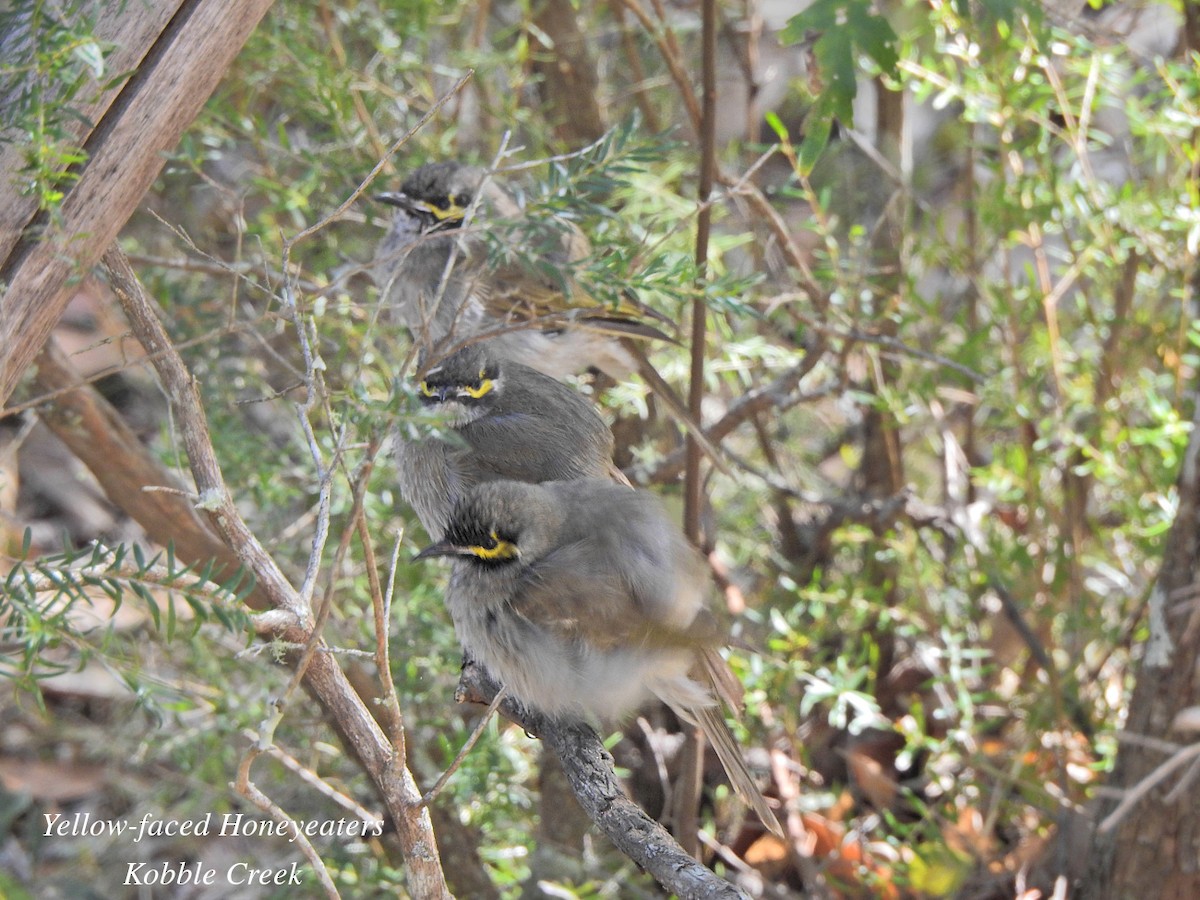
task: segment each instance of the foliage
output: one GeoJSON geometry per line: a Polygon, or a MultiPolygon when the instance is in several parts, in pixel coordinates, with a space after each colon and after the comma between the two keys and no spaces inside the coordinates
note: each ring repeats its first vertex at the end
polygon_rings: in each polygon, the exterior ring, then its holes
{"type": "Polygon", "coordinates": [[[22,0],[0,9],[0,49],[5,50],[0,66],[0,95],[5,101],[5,122],[0,134],[0,146],[11,143],[20,146],[24,164],[20,172],[22,193],[36,196],[38,210],[51,211],[63,200],[64,192],[76,178],[75,169],[88,158],[80,143],[75,125],[86,118],[83,109],[97,97],[123,81],[127,74],[107,71],[106,55],[112,48],[94,35],[100,4],[84,0],[59,4],[38,0],[22,0]]]}
{"type": "MultiPolygon", "coordinates": [[[[119,651],[109,643],[113,632],[102,630],[96,636],[75,624],[79,619],[77,606],[92,605],[100,594],[112,602],[110,615],[115,615],[130,594],[143,603],[154,627],[169,642],[175,640],[180,620],[176,600],[183,600],[188,606],[191,635],[210,618],[232,632],[245,629],[245,615],[240,606],[246,592],[237,590],[240,579],[216,586],[209,566],[198,571],[177,564],[171,548],[148,560],[139,544],[109,550],[97,544],[90,548],[50,555],[10,567],[0,598],[0,621],[4,621],[4,640],[20,650],[20,656],[7,659],[0,666],[0,678],[12,679],[18,689],[33,690],[38,679],[66,671],[70,666],[55,661],[48,652],[67,642],[79,655],[80,665],[97,653],[110,665],[119,661],[119,651]]],[[[28,531],[24,553],[28,553],[28,531]]]]}
{"type": "Polygon", "coordinates": [[[808,173],[826,148],[834,120],[850,123],[853,119],[852,105],[857,93],[859,70],[856,57],[860,52],[878,67],[882,75],[895,77],[898,58],[896,47],[898,38],[891,24],[874,10],[870,0],[817,0],[792,18],[778,36],[782,44],[794,44],[806,40],[813,31],[812,54],[824,83],[818,92],[806,119],[806,132],[799,159],[804,172],[808,173]]]}
{"type": "MultiPolygon", "coordinates": [[[[747,688],[746,742],[789,759],[809,829],[857,836],[860,856],[845,891],[943,896],[1025,865],[1055,826],[1061,804],[1083,804],[1110,760],[1165,533],[1175,514],[1174,482],[1192,420],[1189,398],[1200,342],[1192,310],[1199,231],[1196,166],[1200,87],[1193,59],[1159,59],[1017,3],[874,4],[819,1],[761,40],[810,50],[809,84],[761,115],[776,143],[729,139],[720,149],[725,178],[709,260],[706,424],[737,413],[743,400],[764,392],[771,400],[724,439],[733,471],[710,478],[712,540],[736,617],[734,665],[747,688]],[[840,123],[881,148],[889,137],[852,102],[866,89],[906,92],[923,138],[906,163],[860,150],[840,123]],[[776,231],[753,201],[755,184],[783,225],[776,231]]],[[[527,215],[484,231],[490,252],[536,266],[568,226],[590,234],[595,252],[571,275],[591,293],[615,305],[628,291],[676,322],[694,292],[695,148],[658,32],[584,6],[612,130],[588,147],[563,146],[546,123],[529,54],[536,27],[524,4],[498,4],[489,18],[416,0],[403,4],[277,4],[176,154],[125,241],[148,259],[140,274],[157,297],[203,391],[223,468],[253,528],[292,575],[305,572],[312,510],[321,486],[294,402],[305,371],[284,306],[283,246],[350,198],[396,140],[470,68],[475,75],[385,166],[384,185],[422,162],[451,155],[497,167],[521,193],[527,215]]],[[[410,351],[363,275],[385,216],[366,200],[290,247],[302,321],[314,336],[328,390],[312,416],[320,450],[338,463],[331,532],[351,529],[349,480],[392,427],[430,428],[408,412],[410,351]]],[[[460,654],[441,601],[439,571],[401,563],[395,574],[391,673],[404,708],[414,768],[425,785],[452,760],[471,728],[450,704],[460,654]]],[[[535,868],[536,745],[493,723],[441,800],[476,843],[498,888],[513,896],[535,868]]],[[[151,682],[131,651],[72,628],[65,612],[92,587],[149,600],[137,577],[154,563],[127,550],[134,575],[70,576],[109,560],[71,554],[14,567],[0,614],[22,654],[11,676],[35,693],[48,647],[69,645],[68,666],[90,657],[129,663],[129,684],[151,682]],[[15,592],[32,577],[58,579],[58,606],[15,592]]],[[[230,676],[214,652],[188,640],[178,665],[207,686],[213,729],[181,727],[158,759],[210,787],[210,806],[230,778],[236,734],[267,716],[279,673],[263,658],[238,658],[230,676]]],[[[595,392],[621,437],[622,460],[672,498],[679,436],[636,383],[595,392]]],[[[348,654],[374,647],[365,556],[355,540],[341,566],[322,560],[334,606],[325,639],[348,654]]],[[[321,850],[347,894],[403,890],[403,871],[386,848],[332,845],[321,850]]],[[[378,548],[402,541],[401,559],[421,540],[380,456],[363,503],[378,548]]],[[[314,742],[297,703],[277,741],[369,806],[368,790],[344,754],[314,742]]],[[[639,889],[618,861],[598,850],[562,895],[613,896],[639,889]]],[[[65,43],[41,68],[68,86],[63,116],[82,76],[65,43]]],[[[684,385],[687,351],[668,345],[653,354],[666,379],[684,385]]],[[[300,807],[315,803],[280,769],[268,784],[300,807]]],[[[195,629],[229,609],[186,599],[195,629]]],[[[155,637],[179,642],[170,604],[155,615],[155,637]]],[[[696,70],[688,23],[673,23],[684,64],[696,70]]],[[[39,184],[61,186],[48,150],[39,184]]],[[[180,454],[164,427],[164,457],[180,454]]]]}

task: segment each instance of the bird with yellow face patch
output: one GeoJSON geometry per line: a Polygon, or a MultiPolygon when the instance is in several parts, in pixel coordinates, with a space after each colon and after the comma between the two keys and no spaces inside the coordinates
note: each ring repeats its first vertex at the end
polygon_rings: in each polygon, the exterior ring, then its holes
{"type": "MultiPolygon", "coordinates": [[[[626,341],[633,339],[669,339],[663,332],[643,321],[653,311],[628,299],[614,309],[589,296],[571,276],[571,268],[592,253],[587,239],[576,228],[557,221],[546,242],[550,248],[519,247],[501,263],[490,262],[480,231],[502,221],[509,227],[522,224],[523,209],[486,170],[450,161],[423,165],[405,180],[400,191],[378,194],[376,199],[396,208],[389,230],[377,248],[371,271],[382,297],[424,351],[448,350],[473,338],[486,337],[495,357],[521,363],[558,378],[595,369],[619,380],[639,366],[626,341]]],[[[526,230],[515,226],[512,240],[519,240],[526,230]]]]}
{"type": "Polygon", "coordinates": [[[722,702],[735,714],[741,709],[741,684],[718,651],[724,633],[709,610],[707,566],[652,495],[594,478],[529,484],[501,481],[477,485],[463,494],[452,511],[445,537],[414,558],[448,557],[455,561],[445,599],[463,648],[525,707],[562,720],[618,720],[653,697],[663,701],[685,720],[698,726],[711,742],[736,792],[777,836],[785,837],[774,813],[761,794],[721,711],[722,702]]]}
{"type": "Polygon", "coordinates": [[[571,387],[519,363],[495,357],[490,343],[468,346],[429,368],[420,380],[417,394],[422,405],[437,410],[462,441],[453,442],[433,437],[407,439],[397,434],[391,449],[396,460],[400,492],[414,510],[428,534],[436,538],[444,533],[451,509],[459,497],[472,485],[495,480],[512,480],[534,483],[592,477],[608,478],[629,484],[612,462],[613,436],[592,405],[571,387]]]}

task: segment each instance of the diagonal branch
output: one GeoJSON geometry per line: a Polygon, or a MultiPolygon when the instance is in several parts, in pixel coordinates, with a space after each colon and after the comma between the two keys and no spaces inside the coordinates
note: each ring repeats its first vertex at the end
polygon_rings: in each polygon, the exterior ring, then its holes
{"type": "MultiPolygon", "coordinates": [[[[313,613],[243,521],[223,481],[196,385],[171,343],[153,305],[121,252],[114,247],[104,255],[104,266],[136,336],[150,354],[176,412],[201,501],[200,506],[219,535],[255,577],[274,609],[259,616],[260,626],[269,626],[275,636],[286,642],[303,645],[314,638],[313,613]]],[[[303,683],[318,698],[380,792],[395,825],[408,867],[409,889],[414,897],[441,900],[450,897],[438,855],[429,812],[420,805],[421,795],[403,754],[389,741],[322,641],[303,671],[303,683]]]]}
{"type": "MultiPolygon", "coordinates": [[[[35,385],[53,398],[38,408],[39,416],[92,472],[109,498],[140,524],[155,541],[164,546],[172,542],[178,558],[196,567],[210,560],[217,562],[211,577],[219,583],[237,576],[240,564],[234,553],[206,526],[187,497],[190,493],[141,441],[111,405],[94,387],[85,384],[52,336],[35,361],[35,385]]],[[[266,594],[257,588],[252,592],[249,605],[261,609],[268,605],[266,594]]]]}
{"type": "MultiPolygon", "coordinates": [[[[528,711],[507,697],[498,706],[502,714],[530,734],[541,738],[559,758],[572,789],[585,812],[623,853],[652,875],[666,890],[690,900],[733,900],[746,897],[742,891],[693,859],[674,841],[668,832],[627,797],[615,775],[612,758],[593,729],[586,724],[557,721],[528,711]]],[[[468,662],[463,670],[457,695],[461,701],[490,704],[499,689],[479,664],[468,662]]]]}

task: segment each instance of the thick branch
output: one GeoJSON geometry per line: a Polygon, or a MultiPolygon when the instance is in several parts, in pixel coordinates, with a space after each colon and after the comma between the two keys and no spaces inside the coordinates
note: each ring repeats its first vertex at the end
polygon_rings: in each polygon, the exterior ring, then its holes
{"type": "MultiPolygon", "coordinates": [[[[682,850],[665,829],[625,796],[614,772],[612,758],[593,729],[585,724],[556,721],[526,710],[507,697],[499,707],[503,714],[530,734],[540,737],[558,756],[574,793],[586,813],[622,852],[653,876],[665,889],[690,900],[721,900],[746,897],[740,890],[697,862],[682,850]]],[[[480,665],[469,663],[464,668],[459,687],[459,699],[489,704],[499,689],[480,665]]]]}
{"type": "Polygon", "coordinates": [[[535,69],[542,77],[538,88],[544,99],[559,138],[571,146],[593,142],[602,136],[606,127],[598,101],[600,92],[595,67],[588,49],[588,40],[579,27],[574,6],[569,0],[544,0],[537,8],[534,21],[541,33],[549,38],[551,45],[546,46],[536,33],[532,36],[536,49],[533,59],[535,69]]]}
{"type": "Polygon", "coordinates": [[[1120,804],[1123,818],[1115,815],[1116,800],[1106,800],[1098,812],[1119,826],[1094,834],[1088,861],[1088,872],[1078,896],[1109,898],[1132,896],[1140,887],[1162,897],[1192,897],[1200,890],[1200,873],[1195,866],[1200,802],[1200,783],[1186,771],[1178,781],[1166,778],[1157,744],[1179,737],[1180,715],[1200,705],[1200,605],[1190,602],[1172,610],[1172,598],[1193,597],[1200,579],[1200,406],[1200,389],[1193,388],[1193,427],[1178,477],[1178,509],[1164,549],[1161,568],[1150,599],[1148,622],[1149,635],[1138,668],[1123,739],[1108,786],[1138,802],[1120,804]]]}
{"type": "MultiPolygon", "coordinates": [[[[188,0],[170,22],[83,146],[89,158],[58,210],[55,229],[41,236],[35,224],[26,228],[23,239],[0,264],[0,281],[8,285],[0,301],[0,334],[7,336],[0,344],[0,404],[8,398],[19,378],[44,344],[70,297],[70,277],[90,268],[113,241],[162,168],[166,151],[175,145],[269,5],[271,0],[188,0]]],[[[0,196],[20,189],[11,171],[1,171],[0,196]]],[[[127,16],[143,8],[143,4],[128,4],[127,16]]],[[[10,203],[0,200],[0,210],[7,210],[10,203]]]]}
{"type": "MultiPolygon", "coordinates": [[[[129,4],[120,15],[108,14],[98,18],[92,33],[97,42],[110,48],[104,59],[106,75],[133,71],[138,67],[182,4],[181,0],[160,0],[160,2],[129,4]]],[[[8,176],[0,189],[0,261],[8,256],[37,211],[37,192],[24,192],[16,175],[25,164],[25,156],[29,151],[28,141],[15,128],[0,145],[0,172],[8,176]]],[[[69,105],[72,116],[63,116],[59,126],[66,141],[82,145],[90,129],[105,116],[110,104],[119,96],[120,86],[116,85],[89,97],[89,87],[79,91],[69,105]]],[[[23,16],[7,34],[0,36],[0,56],[16,70],[23,64],[32,69],[37,37],[32,31],[32,16],[23,16]]],[[[17,84],[9,83],[10,92],[0,97],[0,108],[10,113],[19,101],[17,84]]],[[[60,93],[46,100],[51,104],[59,100],[64,86],[51,83],[43,85],[43,90],[60,93]]],[[[71,4],[61,11],[67,21],[83,12],[71,4]]]]}

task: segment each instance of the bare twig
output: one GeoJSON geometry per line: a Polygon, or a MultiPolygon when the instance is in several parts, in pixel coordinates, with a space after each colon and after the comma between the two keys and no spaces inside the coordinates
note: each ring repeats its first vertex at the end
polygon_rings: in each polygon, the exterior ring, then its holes
{"type": "Polygon", "coordinates": [[[296,822],[255,785],[249,778],[249,773],[252,763],[259,753],[264,751],[250,752],[243,758],[234,786],[235,791],[273,819],[288,828],[291,840],[296,844],[310,864],[327,897],[340,899],[340,895],[321,857],[296,822]]]}
{"type": "Polygon", "coordinates": [[[683,100],[691,122],[697,134],[702,133],[703,127],[702,123],[703,117],[701,106],[695,95],[685,69],[676,51],[672,33],[664,21],[659,28],[638,0],[617,0],[621,5],[635,16],[655,42],[667,66],[683,100]]]}
{"type": "Polygon", "coordinates": [[[391,158],[397,152],[436,115],[447,102],[461,91],[474,75],[474,70],[470,69],[458,79],[452,87],[435,102],[419,121],[400,137],[376,163],[371,170],[354,191],[332,213],[298,233],[285,244],[282,269],[291,277],[289,266],[288,251],[290,247],[318,232],[344,216],[359,200],[380,173],[390,165],[391,158]]]}
{"type": "Polygon", "coordinates": [[[360,506],[356,519],[360,540],[364,550],[364,562],[371,594],[376,636],[375,661],[382,693],[378,700],[382,708],[385,727],[400,756],[404,756],[406,752],[403,719],[391,674],[389,643],[390,612],[399,568],[399,554],[404,538],[403,530],[396,536],[388,569],[389,574],[386,595],[381,591],[373,548],[366,519],[360,506]]]}
{"type": "Polygon", "coordinates": [[[1125,792],[1122,800],[1114,810],[1099,824],[1098,830],[1101,834],[1115,829],[1131,810],[1152,790],[1175,771],[1183,766],[1200,758],[1200,742],[1181,748],[1169,758],[1155,768],[1144,778],[1125,792]]]}
{"type": "MultiPolygon", "coordinates": [[[[722,418],[704,430],[705,435],[712,444],[716,445],[742,424],[758,414],[773,409],[783,413],[807,397],[796,389],[801,381],[823,356],[824,348],[822,343],[817,350],[806,354],[803,361],[766,385],[754,388],[732,404],[722,418]]],[[[685,453],[681,449],[669,454],[652,466],[640,467],[629,473],[632,480],[638,483],[658,483],[673,480],[683,470],[685,453]]]]}
{"type": "MultiPolygon", "coordinates": [[[[692,302],[692,316],[688,407],[689,417],[696,423],[701,423],[705,372],[707,311],[704,290],[707,279],[707,264],[711,223],[711,206],[708,202],[713,189],[715,162],[715,142],[714,137],[716,100],[715,61],[716,12],[714,0],[703,0],[702,66],[703,70],[703,106],[700,126],[701,148],[698,194],[700,205],[697,217],[695,252],[696,278],[695,292],[692,302]]],[[[690,433],[686,445],[684,519],[684,531],[689,540],[698,547],[701,541],[701,527],[702,485],[700,469],[701,458],[700,445],[690,433]]]]}
{"type": "MultiPolygon", "coordinates": [[[[712,213],[709,201],[713,190],[715,162],[716,58],[716,15],[715,0],[704,0],[702,7],[702,59],[703,105],[699,132],[701,149],[698,188],[699,211],[697,217],[695,251],[696,281],[691,309],[690,369],[688,403],[688,418],[699,427],[702,421],[706,351],[707,306],[705,296],[708,268],[707,264],[712,213]]],[[[704,740],[698,728],[685,730],[676,816],[676,835],[691,856],[698,856],[700,847],[697,835],[699,830],[698,809],[703,785],[701,764],[704,740]]],[[[695,434],[689,431],[685,446],[685,465],[683,530],[688,540],[698,547],[712,543],[714,535],[701,536],[701,523],[704,495],[701,468],[701,446],[695,434]]]]}
{"type": "MultiPolygon", "coordinates": [[[[52,336],[36,359],[35,384],[51,399],[38,409],[42,418],[61,440],[89,467],[108,496],[145,529],[152,539],[164,546],[172,543],[180,560],[198,566],[214,560],[213,578],[224,581],[237,575],[240,560],[212,532],[198,516],[179,480],[147,449],[113,407],[92,387],[84,383],[52,336]]],[[[255,588],[250,605],[263,609],[268,602],[263,593],[255,588]]]]}
{"type": "Polygon", "coordinates": [[[428,806],[438,797],[451,777],[458,769],[485,730],[489,721],[507,694],[506,687],[501,687],[496,694],[464,744],[450,764],[438,779],[433,786],[422,798],[422,804],[428,806]]]}
{"type": "Polygon", "coordinates": [[[799,791],[789,771],[789,760],[781,750],[771,749],[770,754],[772,776],[786,813],[785,823],[790,841],[790,851],[803,876],[807,895],[818,900],[828,900],[834,896],[818,864],[814,858],[815,839],[805,826],[803,816],[797,802],[799,791]]]}
{"type": "MultiPolygon", "coordinates": [[[[382,832],[383,820],[341,791],[335,789],[326,781],[277,745],[273,745],[267,749],[266,753],[296,775],[315,790],[355,816],[364,824],[382,832]]],[[[246,733],[247,738],[254,740],[253,734],[246,733]]]]}
{"type": "MultiPolygon", "coordinates": [[[[224,483],[210,439],[206,419],[196,386],[173,347],[150,302],[124,256],[114,247],[103,256],[103,266],[137,337],[153,358],[164,387],[179,418],[179,424],[200,497],[199,507],[205,512],[222,538],[278,605],[296,595],[289,582],[242,519],[224,483]]],[[[296,615],[297,625],[309,624],[310,611],[297,604],[288,611],[296,615]]]]}

